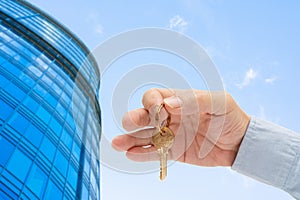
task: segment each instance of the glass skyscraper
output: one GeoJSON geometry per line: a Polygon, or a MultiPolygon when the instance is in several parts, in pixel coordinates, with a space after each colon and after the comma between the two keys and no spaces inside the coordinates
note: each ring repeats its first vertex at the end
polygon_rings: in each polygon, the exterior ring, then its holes
{"type": "Polygon", "coordinates": [[[0,0],[0,199],[100,199],[100,190],[99,147],[101,128],[100,108],[98,103],[99,75],[97,64],[84,44],[67,29],[48,15],[26,1],[16,0],[0,0]]]}

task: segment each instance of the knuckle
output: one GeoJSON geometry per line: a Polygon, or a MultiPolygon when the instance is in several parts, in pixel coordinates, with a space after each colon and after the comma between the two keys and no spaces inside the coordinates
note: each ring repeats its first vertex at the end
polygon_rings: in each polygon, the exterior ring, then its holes
{"type": "Polygon", "coordinates": [[[142,102],[144,105],[148,103],[147,102],[150,100],[148,99],[153,99],[157,93],[158,92],[157,88],[152,88],[148,90],[144,93],[142,100],[142,102]]]}

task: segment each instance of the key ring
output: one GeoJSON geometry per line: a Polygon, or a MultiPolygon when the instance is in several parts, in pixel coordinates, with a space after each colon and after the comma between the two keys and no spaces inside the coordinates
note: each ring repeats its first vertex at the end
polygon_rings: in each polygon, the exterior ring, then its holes
{"type": "Polygon", "coordinates": [[[165,109],[168,115],[167,119],[163,121],[162,122],[160,125],[159,119],[160,119],[159,115],[162,109],[165,105],[166,104],[162,103],[158,106],[155,117],[156,124],[156,127],[160,133],[164,132],[162,131],[162,127],[169,127],[171,120],[171,116],[169,112],[165,109]]]}

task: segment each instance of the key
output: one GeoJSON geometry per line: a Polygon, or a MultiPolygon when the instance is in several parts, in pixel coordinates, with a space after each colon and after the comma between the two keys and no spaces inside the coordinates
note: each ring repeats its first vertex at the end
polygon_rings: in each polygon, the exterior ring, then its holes
{"type": "Polygon", "coordinates": [[[152,137],[152,142],[157,151],[159,155],[160,161],[160,180],[164,180],[166,178],[167,174],[167,158],[169,149],[172,147],[174,140],[174,134],[170,128],[165,126],[166,127],[161,128],[161,130],[152,137]]]}
{"type": "Polygon", "coordinates": [[[164,104],[162,104],[158,107],[155,118],[157,130],[157,133],[153,136],[152,137],[152,143],[156,149],[160,159],[160,180],[164,180],[167,175],[167,158],[169,149],[172,147],[174,140],[174,134],[170,128],[169,127],[169,123],[170,125],[171,117],[169,113],[167,118],[164,122],[160,123],[159,116],[161,110],[164,106],[164,104]]]}

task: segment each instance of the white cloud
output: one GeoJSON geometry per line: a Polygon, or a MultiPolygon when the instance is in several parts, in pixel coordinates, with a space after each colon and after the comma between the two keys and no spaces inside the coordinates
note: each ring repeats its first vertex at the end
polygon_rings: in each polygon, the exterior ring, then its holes
{"type": "Polygon", "coordinates": [[[251,68],[247,71],[242,83],[236,85],[241,89],[244,87],[249,85],[251,81],[255,79],[257,76],[257,72],[255,71],[251,68]]]}
{"type": "Polygon", "coordinates": [[[94,12],[91,12],[87,15],[86,20],[86,21],[90,23],[94,23],[98,21],[99,19],[99,14],[94,12]]]}
{"type": "Polygon", "coordinates": [[[102,35],[103,33],[103,29],[104,31],[103,27],[100,22],[100,17],[98,13],[91,12],[91,14],[90,12],[88,16],[87,14],[86,21],[94,31],[97,34],[102,35]]]}
{"type": "Polygon", "coordinates": [[[96,25],[95,29],[96,33],[101,34],[99,35],[103,34],[103,26],[99,24],[97,25],[96,25]]]}
{"type": "Polygon", "coordinates": [[[273,84],[277,79],[279,77],[275,76],[272,76],[274,77],[270,77],[265,79],[265,83],[269,84],[273,84]]]}
{"type": "Polygon", "coordinates": [[[185,31],[188,25],[188,22],[184,20],[181,16],[177,15],[173,17],[169,20],[169,25],[167,26],[171,29],[174,29],[179,31],[181,32],[185,31]]]}

